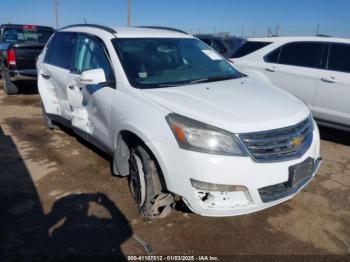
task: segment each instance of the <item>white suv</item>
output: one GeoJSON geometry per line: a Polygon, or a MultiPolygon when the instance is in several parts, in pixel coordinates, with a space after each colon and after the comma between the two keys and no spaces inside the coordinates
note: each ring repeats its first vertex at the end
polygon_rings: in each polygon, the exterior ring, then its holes
{"type": "Polygon", "coordinates": [[[350,94],[350,40],[325,37],[277,37],[275,38],[253,38],[248,40],[233,56],[232,60],[236,68],[242,72],[250,76],[274,85],[287,91],[303,100],[311,109],[315,118],[320,124],[344,130],[350,131],[350,108],[349,104],[350,94]]]}
{"type": "Polygon", "coordinates": [[[149,217],[161,217],[168,214],[173,203],[181,197],[191,210],[201,215],[214,216],[228,216],[250,213],[275,205],[291,198],[309,182],[316,173],[320,163],[319,152],[320,141],[318,129],[307,108],[302,101],[279,89],[244,76],[212,49],[196,38],[176,29],[162,28],[110,28],[93,25],[77,25],[64,28],[55,33],[37,60],[38,86],[43,105],[44,120],[51,129],[58,122],[72,128],[81,136],[113,156],[113,171],[115,175],[130,177],[130,189],[142,214],[149,217]]]}

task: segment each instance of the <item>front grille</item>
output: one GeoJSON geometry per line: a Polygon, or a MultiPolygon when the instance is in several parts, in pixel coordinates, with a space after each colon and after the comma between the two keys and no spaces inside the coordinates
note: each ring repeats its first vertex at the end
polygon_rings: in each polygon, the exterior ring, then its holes
{"type": "Polygon", "coordinates": [[[308,149],[312,143],[313,133],[313,127],[312,118],[308,117],[307,119],[293,126],[274,130],[252,133],[243,134],[239,135],[240,139],[241,139],[255,162],[264,162],[285,161],[301,157],[308,149]]]}

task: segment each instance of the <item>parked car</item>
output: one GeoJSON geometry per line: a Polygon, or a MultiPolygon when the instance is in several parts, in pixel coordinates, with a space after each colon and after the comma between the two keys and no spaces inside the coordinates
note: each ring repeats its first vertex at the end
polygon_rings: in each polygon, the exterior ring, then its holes
{"type": "Polygon", "coordinates": [[[8,94],[16,94],[18,91],[17,82],[20,80],[35,80],[37,76],[35,62],[37,57],[40,53],[49,38],[53,34],[54,29],[50,27],[29,25],[24,25],[4,24],[0,26],[0,64],[1,76],[3,81],[4,91],[8,94]]]}
{"type": "Polygon", "coordinates": [[[233,56],[232,60],[237,69],[250,76],[274,85],[283,89],[295,95],[304,101],[308,105],[319,124],[350,131],[350,108],[349,104],[350,94],[350,40],[337,38],[323,37],[278,37],[274,38],[261,38],[249,39],[233,56]]]}
{"type": "Polygon", "coordinates": [[[306,185],[316,173],[320,164],[320,142],[318,129],[306,105],[300,100],[282,90],[244,76],[212,49],[196,38],[176,29],[128,28],[121,27],[114,29],[102,26],[84,24],[66,27],[56,32],[39,57],[37,63],[39,93],[42,100],[44,120],[49,128],[54,128],[60,123],[74,129],[76,133],[113,156],[113,174],[121,176],[129,176],[130,189],[142,215],[149,217],[162,217],[168,214],[175,200],[181,197],[191,210],[199,214],[209,216],[229,216],[249,213],[264,209],[290,199],[306,185]]]}
{"type": "Polygon", "coordinates": [[[233,36],[224,34],[198,34],[194,36],[198,38],[214,49],[223,56],[227,58],[230,58],[233,54],[245,41],[245,39],[238,37],[233,36]]]}

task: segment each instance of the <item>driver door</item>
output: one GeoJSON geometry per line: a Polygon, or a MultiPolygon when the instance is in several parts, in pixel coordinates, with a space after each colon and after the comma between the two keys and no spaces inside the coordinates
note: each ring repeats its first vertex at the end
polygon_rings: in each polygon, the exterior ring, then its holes
{"type": "Polygon", "coordinates": [[[111,108],[111,104],[114,96],[115,88],[115,78],[107,50],[102,40],[96,37],[83,34],[79,34],[72,72],[71,72],[66,91],[71,110],[71,122],[76,131],[85,133],[91,142],[97,141],[99,146],[111,149],[112,141],[110,132],[111,108]],[[86,84],[82,84],[80,80],[83,72],[95,69],[103,69],[106,79],[106,83],[92,85],[86,84]]]}

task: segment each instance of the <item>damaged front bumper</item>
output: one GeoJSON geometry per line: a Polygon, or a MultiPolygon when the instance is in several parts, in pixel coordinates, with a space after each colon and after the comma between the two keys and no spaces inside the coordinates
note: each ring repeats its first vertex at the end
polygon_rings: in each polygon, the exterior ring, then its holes
{"type": "Polygon", "coordinates": [[[185,150],[177,148],[172,145],[160,142],[152,141],[147,144],[155,155],[162,169],[168,190],[178,195],[180,195],[189,208],[194,212],[206,216],[232,216],[246,214],[265,209],[290,199],[306,186],[310,182],[317,172],[320,165],[320,158],[319,151],[320,149],[318,128],[314,129],[312,144],[302,157],[287,161],[268,163],[259,163],[255,162],[249,157],[239,157],[212,155],[185,150]],[[290,167],[291,167],[310,160],[311,159],[313,163],[312,170],[308,178],[293,186],[288,185],[290,178],[290,167]]]}

